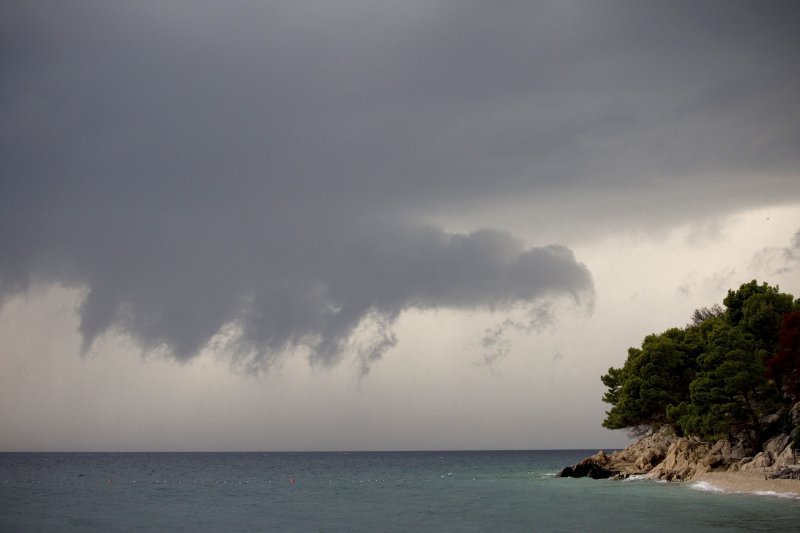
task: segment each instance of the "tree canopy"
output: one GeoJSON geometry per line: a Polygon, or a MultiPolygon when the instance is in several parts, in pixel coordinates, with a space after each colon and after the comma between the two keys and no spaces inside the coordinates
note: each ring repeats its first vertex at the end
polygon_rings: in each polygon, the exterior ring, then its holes
{"type": "Polygon", "coordinates": [[[800,300],[770,285],[753,280],[728,293],[722,304],[695,310],[688,325],[645,337],[640,348],[630,348],[622,368],[611,368],[601,379],[608,389],[602,400],[611,405],[602,426],[611,429],[627,429],[634,433],[669,425],[679,433],[710,439],[730,437],[743,432],[759,443],[763,441],[766,415],[785,411],[800,399],[800,300]]]}

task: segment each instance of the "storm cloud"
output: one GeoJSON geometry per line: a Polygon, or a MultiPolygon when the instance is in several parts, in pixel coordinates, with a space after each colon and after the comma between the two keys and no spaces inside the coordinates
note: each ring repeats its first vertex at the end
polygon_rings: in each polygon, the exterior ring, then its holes
{"type": "Polygon", "coordinates": [[[389,5],[355,2],[110,3],[81,1],[58,4],[35,2],[5,3],[1,24],[3,80],[0,84],[0,297],[23,292],[34,283],[57,283],[86,290],[79,310],[85,350],[110,329],[129,334],[147,350],[163,347],[184,361],[220,337],[231,356],[262,367],[292,349],[305,348],[313,362],[334,363],[350,350],[367,365],[397,342],[391,326],[409,308],[504,309],[562,295],[590,302],[593,291],[591,272],[562,244],[524,242],[506,231],[492,229],[450,230],[437,220],[469,218],[470,209],[499,209],[510,200],[594,226],[612,211],[633,225],[654,218],[673,222],[697,211],[722,212],[741,206],[800,199],[796,169],[800,160],[800,77],[797,3],[591,3],[405,2],[389,5]]]}

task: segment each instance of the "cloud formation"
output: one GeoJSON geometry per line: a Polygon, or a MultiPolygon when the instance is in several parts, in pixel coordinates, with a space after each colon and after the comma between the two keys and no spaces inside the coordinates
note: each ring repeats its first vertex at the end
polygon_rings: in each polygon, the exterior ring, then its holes
{"type": "Polygon", "coordinates": [[[771,276],[786,274],[800,268],[800,228],[793,236],[788,246],[784,247],[766,247],[756,253],[752,260],[752,267],[771,276]]]}
{"type": "Polygon", "coordinates": [[[23,291],[35,281],[80,286],[87,292],[79,311],[85,348],[110,328],[130,334],[146,349],[164,346],[178,359],[187,360],[220,334],[237,357],[266,366],[278,353],[304,346],[315,362],[334,362],[350,349],[367,364],[397,342],[390,326],[404,310],[415,308],[503,308],[549,296],[592,294],[591,274],[564,245],[530,246],[498,230],[451,232],[431,221],[468,215],[469,208],[501,209],[509,199],[525,202],[532,210],[578,217],[588,226],[602,225],[613,213],[636,225],[658,217],[674,221],[697,211],[713,212],[756,203],[800,198],[796,174],[800,128],[797,8],[793,2],[762,9],[740,3],[602,4],[506,4],[405,2],[379,6],[366,2],[109,3],[80,0],[66,4],[13,2],[0,22],[4,43],[0,114],[0,251],[0,297],[23,291]]]}
{"type": "Polygon", "coordinates": [[[146,350],[163,347],[180,360],[193,357],[218,333],[225,337],[222,347],[251,366],[267,366],[281,353],[300,347],[308,348],[313,362],[332,363],[348,351],[360,358],[365,368],[396,342],[390,326],[404,310],[440,307],[501,309],[547,296],[568,294],[577,298],[593,293],[590,273],[567,248],[556,245],[528,248],[507,233],[485,230],[467,234],[449,234],[437,228],[387,224],[377,219],[358,225],[347,212],[320,222],[310,213],[289,214],[282,206],[247,206],[244,198],[223,209],[181,205],[182,195],[160,198],[169,204],[159,209],[108,199],[114,208],[98,208],[98,196],[86,196],[74,209],[32,212],[17,209],[18,227],[32,231],[25,239],[5,240],[1,271],[4,293],[24,289],[32,281],[57,282],[87,287],[80,313],[85,350],[100,335],[113,328],[133,336],[146,350]],[[40,217],[53,217],[52,223],[36,228],[40,217]]]}
{"type": "MultiPolygon", "coordinates": [[[[545,300],[533,305],[526,306],[521,313],[511,313],[501,322],[492,327],[486,329],[482,338],[478,343],[483,352],[480,364],[490,366],[507,356],[512,347],[509,335],[514,332],[526,334],[537,333],[554,325],[557,321],[556,312],[552,301],[545,300]]],[[[592,307],[590,302],[588,308],[592,307]]]]}

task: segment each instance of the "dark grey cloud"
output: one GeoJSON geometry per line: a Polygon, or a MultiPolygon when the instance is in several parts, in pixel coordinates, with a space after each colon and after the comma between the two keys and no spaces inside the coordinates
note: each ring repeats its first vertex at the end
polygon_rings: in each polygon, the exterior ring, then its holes
{"type": "Polygon", "coordinates": [[[722,211],[738,206],[800,199],[797,171],[800,141],[798,8],[795,3],[679,2],[542,3],[404,2],[389,6],[366,2],[62,3],[4,2],[0,26],[0,180],[0,296],[25,290],[33,281],[56,282],[85,288],[80,327],[87,346],[101,333],[117,327],[150,348],[165,346],[181,360],[192,356],[224,327],[234,330],[228,348],[247,361],[264,362],[288,348],[309,347],[315,360],[329,362],[351,348],[367,362],[396,342],[390,325],[406,308],[501,307],[550,296],[592,293],[588,270],[563,246],[529,247],[500,230],[458,234],[433,227],[429,221],[448,213],[464,216],[465,205],[498,206],[509,198],[530,200],[531,211],[576,206],[597,226],[608,211],[638,201],[630,220],[646,221],[656,206],[673,218],[689,210],[722,211]]]}

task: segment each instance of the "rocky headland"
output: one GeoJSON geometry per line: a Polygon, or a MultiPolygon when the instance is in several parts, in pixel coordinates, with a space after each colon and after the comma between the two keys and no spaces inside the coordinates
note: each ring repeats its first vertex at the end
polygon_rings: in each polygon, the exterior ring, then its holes
{"type": "Polygon", "coordinates": [[[686,481],[696,479],[709,472],[764,471],[767,476],[800,478],[800,467],[791,446],[791,436],[782,433],[768,440],[761,451],[754,453],[741,444],[734,444],[726,440],[720,440],[714,443],[704,442],[695,437],[678,437],[671,428],[664,428],[643,438],[624,449],[608,454],[600,451],[575,465],[566,467],[559,473],[558,477],[588,477],[596,479],[624,479],[634,475],[669,481],[686,481]]]}
{"type": "MultiPolygon", "coordinates": [[[[779,432],[767,440],[756,451],[747,438],[735,441],[723,440],[707,442],[695,437],[678,436],[671,427],[665,426],[633,443],[624,449],[608,454],[601,451],[572,466],[565,467],[557,477],[588,477],[596,479],[623,479],[633,476],[644,476],[656,480],[679,481],[698,480],[708,473],[725,472],[762,472],[766,478],[797,479],[800,485],[800,454],[793,449],[792,437],[788,434],[779,432]]],[[[800,415],[800,402],[792,410],[795,416],[800,415]]]]}
{"type": "Polygon", "coordinates": [[[636,475],[644,475],[653,479],[673,481],[683,481],[695,479],[708,472],[731,472],[753,470],[763,470],[772,475],[800,478],[800,464],[796,464],[796,459],[792,449],[789,435],[779,434],[766,442],[762,451],[753,454],[741,444],[734,444],[726,440],[720,440],[714,443],[701,441],[695,437],[677,437],[671,429],[664,429],[643,438],[624,449],[608,454],[601,451],[572,466],[565,467],[557,477],[588,477],[596,479],[623,479],[636,475]]]}
{"type": "Polygon", "coordinates": [[[772,486],[789,486],[791,492],[800,496],[800,469],[796,455],[800,455],[800,300],[774,286],[752,280],[735,290],[731,289],[720,305],[696,309],[687,325],[646,336],[639,347],[630,347],[623,366],[610,368],[600,379],[607,389],[601,399],[610,406],[601,425],[607,429],[627,431],[646,436],[624,449],[608,454],[602,451],[562,471],[559,477],[624,478],[640,476],[669,481],[694,481],[700,488],[710,483],[709,478],[730,483],[759,481],[772,486]]]}

